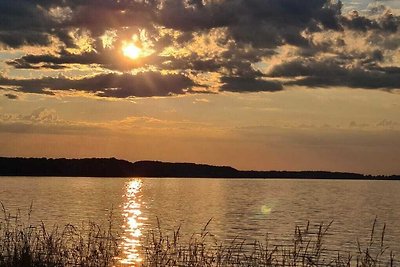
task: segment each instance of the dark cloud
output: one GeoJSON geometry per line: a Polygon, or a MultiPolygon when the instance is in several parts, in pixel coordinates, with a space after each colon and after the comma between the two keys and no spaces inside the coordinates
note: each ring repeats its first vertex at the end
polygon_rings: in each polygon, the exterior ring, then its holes
{"type": "Polygon", "coordinates": [[[50,44],[50,35],[46,33],[31,31],[33,32],[26,31],[22,32],[16,31],[10,31],[6,32],[0,32],[0,42],[3,43],[8,46],[13,47],[19,47],[25,45],[42,46],[46,46],[50,44]]]}
{"type": "MultiPolygon", "coordinates": [[[[16,69],[51,70],[73,69],[75,64],[90,67],[94,65],[113,71],[127,71],[138,68],[164,69],[193,74],[213,72],[219,75],[223,84],[220,90],[237,92],[260,91],[278,91],[283,89],[282,84],[294,84],[312,86],[342,86],[372,88],[399,88],[397,66],[387,67],[389,60],[388,50],[395,51],[400,45],[398,37],[400,18],[383,6],[362,14],[356,11],[343,15],[341,0],[223,0],[213,1],[191,0],[118,0],[35,0],[2,0],[0,4],[0,44],[17,49],[23,45],[50,46],[56,37],[61,43],[48,54],[26,54],[5,62],[16,69]],[[128,40],[141,29],[146,29],[154,54],[132,61],[123,56],[120,48],[124,40],[128,40]],[[166,46],[185,47],[198,37],[215,38],[214,42],[222,48],[219,52],[207,54],[191,50],[181,54],[168,53],[160,54],[166,46]],[[344,52],[337,47],[351,45],[343,38],[319,40],[313,34],[335,32],[340,34],[350,32],[358,35],[371,45],[371,49],[354,52],[344,52]],[[283,45],[294,47],[290,57],[297,59],[274,66],[267,66],[272,69],[269,74],[262,71],[265,66],[258,67],[258,63],[264,64],[268,58],[279,54],[283,45]],[[78,45],[73,33],[87,36],[93,43],[91,49],[77,51],[69,49],[78,45]],[[102,46],[101,35],[110,30],[115,31],[116,37],[114,48],[102,46]],[[180,33],[164,33],[160,35],[160,28],[174,29],[180,33]],[[335,59],[327,59],[324,54],[335,55],[335,59]]],[[[135,75],[127,74],[103,74],[89,78],[75,79],[63,77],[19,80],[0,77],[0,86],[14,86],[24,92],[52,94],[57,90],[76,90],[90,92],[104,97],[159,96],[184,93],[195,83],[183,75],[162,75],[157,72],[146,72],[135,75]]]]}
{"type": "Polygon", "coordinates": [[[63,91],[75,90],[89,93],[93,93],[99,96],[106,97],[114,97],[118,98],[137,97],[168,96],[170,95],[185,94],[188,89],[195,85],[193,81],[181,74],[173,74],[163,75],[157,72],[145,72],[134,75],[128,74],[105,74],[79,79],[74,79],[63,77],[52,78],[48,77],[37,79],[27,79],[19,80],[0,77],[0,86],[14,86],[18,91],[27,93],[54,94],[58,91],[63,91]]]}
{"type": "Polygon", "coordinates": [[[389,33],[396,33],[400,25],[400,16],[394,16],[389,10],[385,10],[378,19],[371,19],[365,16],[361,16],[357,11],[352,11],[349,16],[345,16],[341,17],[341,23],[346,27],[353,30],[361,31],[365,32],[369,30],[377,30],[389,33]]]}
{"type": "Polygon", "coordinates": [[[338,24],[340,7],[326,0],[313,0],[305,1],[283,0],[243,0],[221,1],[210,2],[205,5],[195,5],[188,7],[185,1],[175,0],[173,1],[166,1],[158,13],[158,22],[162,25],[183,31],[192,31],[222,27],[226,27],[229,35],[232,38],[238,43],[246,43],[258,48],[274,48],[286,43],[298,46],[308,46],[308,41],[301,35],[301,31],[319,28],[318,24],[325,28],[332,29],[337,29],[341,27],[338,24]]]}
{"type": "Polygon", "coordinates": [[[373,67],[372,70],[386,73],[391,74],[400,74],[400,67],[392,66],[387,67],[383,67],[377,66],[378,67],[373,67]]]}
{"type": "Polygon", "coordinates": [[[364,31],[364,32],[370,29],[375,29],[379,28],[379,26],[376,21],[372,20],[369,19],[363,16],[359,16],[359,14],[357,11],[353,11],[349,17],[343,17],[342,19],[342,23],[351,29],[360,31],[364,31]]]}
{"type": "Polygon", "coordinates": [[[253,78],[231,77],[222,77],[221,82],[225,83],[221,87],[221,91],[240,92],[273,92],[283,90],[283,86],[279,82],[268,80],[264,80],[253,78]]]}
{"type": "Polygon", "coordinates": [[[352,70],[347,70],[332,76],[312,76],[301,79],[297,81],[288,82],[287,84],[293,84],[306,86],[313,87],[323,87],[338,86],[358,88],[371,89],[400,89],[400,74],[391,74],[379,72],[373,72],[360,69],[350,69],[352,70]]]}
{"type": "Polygon", "coordinates": [[[162,57],[153,54],[149,56],[141,58],[140,60],[131,60],[122,55],[121,51],[115,51],[111,52],[100,48],[98,51],[85,52],[81,54],[76,54],[70,53],[65,50],[60,51],[57,55],[43,54],[45,55],[26,55],[16,59],[8,61],[7,64],[19,69],[43,69],[47,68],[54,69],[60,69],[67,68],[72,64],[89,65],[93,64],[100,65],[101,67],[113,70],[129,70],[151,64],[157,64],[162,61],[162,57]]]}
{"type": "Polygon", "coordinates": [[[205,4],[201,1],[195,1],[171,0],[167,1],[153,0],[144,1],[126,0],[121,1],[109,0],[90,0],[86,1],[72,0],[67,1],[57,0],[53,1],[3,0],[0,5],[1,12],[0,27],[2,31],[0,41],[11,47],[17,47],[25,44],[48,45],[50,35],[56,36],[68,45],[72,45],[72,41],[68,33],[71,29],[87,29],[96,37],[100,36],[106,29],[125,29],[139,26],[148,28],[155,24],[187,32],[223,27],[227,27],[229,35],[238,42],[249,43],[256,47],[275,47],[285,43],[303,46],[308,43],[300,34],[303,30],[316,28],[317,24],[325,28],[338,29],[340,6],[333,4],[327,0],[310,0],[306,1],[288,0],[246,0],[210,1],[205,4]],[[16,36],[12,35],[19,32],[16,36]]]}
{"type": "Polygon", "coordinates": [[[188,31],[194,31],[227,26],[237,21],[237,16],[236,12],[240,1],[235,0],[231,1],[210,2],[206,5],[200,4],[193,4],[191,5],[185,1],[179,0],[171,0],[169,1],[163,1],[159,11],[157,13],[157,21],[158,23],[167,27],[187,32],[188,31]]]}
{"type": "Polygon", "coordinates": [[[317,61],[313,60],[304,61],[299,59],[281,64],[274,67],[268,75],[272,77],[289,78],[297,78],[285,83],[286,85],[302,85],[312,87],[319,87],[342,86],[355,88],[378,89],[400,89],[400,73],[397,67],[388,67],[384,68],[380,67],[375,67],[371,68],[360,66],[347,67],[342,65],[336,60],[317,61]]]}
{"type": "Polygon", "coordinates": [[[287,77],[310,76],[328,76],[333,74],[337,71],[340,71],[340,67],[337,66],[334,61],[328,61],[324,62],[312,61],[307,62],[300,59],[289,61],[290,62],[285,62],[279,65],[275,65],[271,71],[270,70],[269,76],[274,77],[287,77]]]}
{"type": "Polygon", "coordinates": [[[85,1],[75,0],[62,1],[64,0],[45,1],[37,0],[33,1],[29,0],[2,0],[0,3],[0,42],[10,47],[19,47],[23,45],[48,45],[50,41],[50,36],[56,36],[68,46],[73,46],[73,41],[68,33],[74,29],[87,29],[96,37],[102,35],[106,29],[116,29],[137,26],[150,26],[153,22],[154,13],[156,9],[156,1],[144,1],[124,0],[120,1],[108,0],[89,0],[85,1]]]}
{"type": "Polygon", "coordinates": [[[196,54],[192,54],[185,57],[177,58],[168,58],[171,60],[167,60],[161,65],[165,69],[182,69],[195,71],[214,72],[221,70],[219,69],[224,66],[224,62],[214,59],[208,59],[204,60],[196,54]]]}
{"type": "Polygon", "coordinates": [[[9,99],[13,100],[18,99],[18,96],[14,94],[8,93],[3,95],[9,99]]]}
{"type": "Polygon", "coordinates": [[[4,0],[0,2],[0,10],[1,14],[0,19],[0,41],[6,45],[12,47],[18,47],[25,44],[34,45],[47,45],[50,43],[49,36],[51,29],[54,25],[53,21],[47,16],[45,11],[37,7],[34,1],[20,1],[4,0]]]}
{"type": "Polygon", "coordinates": [[[156,9],[156,1],[148,0],[150,1],[143,1],[125,0],[121,1],[109,0],[104,0],[96,1],[98,0],[80,1],[76,0],[72,6],[72,7],[74,13],[70,21],[65,24],[71,27],[83,27],[90,30],[95,36],[100,35],[107,29],[117,29],[136,26],[147,27],[151,27],[154,21],[154,13],[156,9]]]}
{"type": "Polygon", "coordinates": [[[7,61],[6,63],[11,66],[18,69],[60,69],[69,68],[73,64],[88,65],[95,64],[107,69],[124,71],[146,66],[157,66],[164,69],[177,70],[189,70],[199,72],[217,72],[223,69],[231,75],[250,76],[263,76],[260,72],[253,69],[250,64],[261,61],[263,57],[269,57],[277,53],[271,49],[260,49],[230,45],[227,50],[211,58],[205,58],[194,52],[188,55],[179,57],[167,56],[160,56],[155,53],[146,57],[143,57],[138,60],[131,60],[122,55],[121,51],[118,51],[100,48],[95,51],[87,52],[80,54],[71,53],[65,50],[61,50],[58,54],[26,55],[19,58],[7,61]]]}
{"type": "Polygon", "coordinates": [[[260,77],[264,75],[261,72],[253,68],[252,63],[261,61],[262,56],[274,54],[269,51],[257,50],[249,50],[245,52],[240,49],[236,48],[234,49],[230,49],[217,56],[211,58],[205,59],[195,53],[193,53],[185,57],[175,58],[165,58],[165,62],[161,66],[162,68],[169,69],[183,69],[198,72],[219,72],[223,71],[230,76],[251,77],[260,77]]]}
{"type": "Polygon", "coordinates": [[[167,1],[155,0],[140,1],[130,0],[117,1],[113,0],[89,0],[85,1],[75,0],[34,1],[26,0],[3,0],[0,4],[1,17],[0,22],[1,33],[0,41],[12,47],[16,47],[26,44],[46,45],[49,41],[49,36],[56,36],[67,44],[72,46],[72,41],[68,33],[71,29],[88,29],[96,38],[109,29],[128,29],[134,27],[142,27],[151,28],[154,24],[187,32],[226,27],[230,36],[237,42],[249,43],[256,47],[276,47],[284,43],[305,47],[308,43],[301,34],[304,30],[313,31],[318,31],[326,29],[341,30],[345,27],[357,30],[380,29],[395,33],[399,25],[399,17],[395,16],[387,10],[382,10],[384,14],[378,19],[370,19],[360,15],[355,10],[350,17],[341,15],[342,4],[340,1],[318,0],[299,1],[295,0],[246,0],[212,1],[205,2],[198,0],[171,0],[167,1]]]}

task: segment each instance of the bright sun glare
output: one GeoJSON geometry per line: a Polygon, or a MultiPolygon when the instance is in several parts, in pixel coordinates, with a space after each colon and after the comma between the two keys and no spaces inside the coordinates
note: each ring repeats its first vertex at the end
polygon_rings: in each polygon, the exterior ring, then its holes
{"type": "Polygon", "coordinates": [[[136,59],[140,56],[141,50],[141,49],[134,44],[132,43],[128,43],[130,44],[127,44],[122,47],[122,51],[124,55],[124,56],[128,57],[132,59],[136,59]]]}

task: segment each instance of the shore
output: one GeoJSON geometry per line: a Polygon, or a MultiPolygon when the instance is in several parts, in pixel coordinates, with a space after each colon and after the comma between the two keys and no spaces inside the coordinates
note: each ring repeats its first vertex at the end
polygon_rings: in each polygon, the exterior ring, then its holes
{"type": "Polygon", "coordinates": [[[189,163],[175,163],[155,161],[138,161],[133,163],[128,161],[112,158],[61,159],[33,158],[12,158],[0,157],[0,176],[42,176],[65,177],[162,177],[189,178],[248,178],[271,179],[277,178],[282,179],[328,179],[381,180],[400,180],[400,175],[368,175],[356,173],[344,172],[318,171],[250,171],[238,170],[232,167],[226,166],[215,166],[203,164],[189,163]]]}

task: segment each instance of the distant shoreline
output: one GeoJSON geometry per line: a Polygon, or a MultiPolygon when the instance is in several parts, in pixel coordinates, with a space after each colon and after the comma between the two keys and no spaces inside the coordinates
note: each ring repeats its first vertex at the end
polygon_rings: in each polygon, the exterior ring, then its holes
{"type": "Polygon", "coordinates": [[[0,176],[44,176],[67,177],[126,177],[193,178],[229,178],[280,179],[330,179],[353,180],[400,180],[400,175],[366,175],[357,173],[343,172],[317,171],[248,171],[238,170],[232,167],[226,166],[215,166],[203,164],[189,163],[175,163],[156,161],[141,161],[133,162],[112,158],[99,158],[67,159],[61,158],[57,159],[39,158],[22,158],[0,157],[0,176]]]}

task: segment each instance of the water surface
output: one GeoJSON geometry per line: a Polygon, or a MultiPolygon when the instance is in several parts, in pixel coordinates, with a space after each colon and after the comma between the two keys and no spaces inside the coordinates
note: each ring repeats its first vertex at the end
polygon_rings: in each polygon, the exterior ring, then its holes
{"type": "Polygon", "coordinates": [[[11,212],[19,209],[24,213],[33,202],[32,221],[44,221],[47,225],[72,223],[79,224],[84,221],[106,222],[112,209],[115,227],[123,231],[124,262],[133,262],[139,258],[137,247],[148,231],[157,227],[157,217],[163,229],[173,229],[181,226],[182,232],[188,236],[201,230],[209,219],[213,219],[207,229],[220,241],[241,237],[250,241],[256,239],[262,240],[267,233],[277,243],[291,238],[295,225],[304,225],[309,221],[313,224],[333,222],[327,244],[331,250],[355,251],[357,238],[363,242],[369,238],[373,220],[378,217],[378,230],[386,223],[386,243],[398,256],[400,252],[400,229],[398,225],[400,218],[400,182],[394,181],[287,180],[239,179],[195,179],[149,178],[136,179],[122,178],[70,178],[48,177],[1,177],[0,182],[0,200],[11,212]]]}

